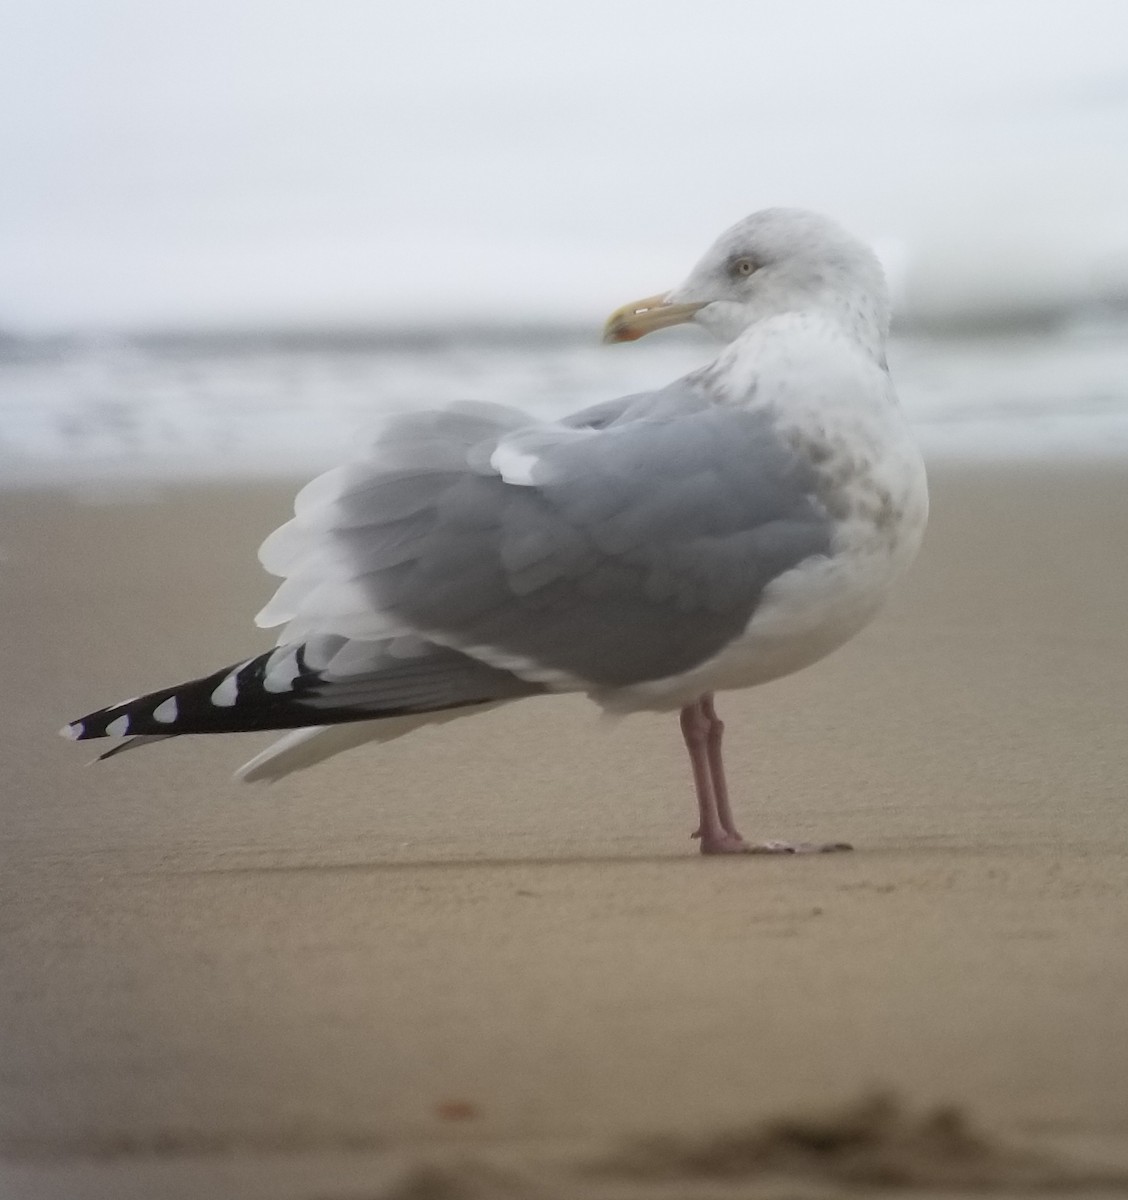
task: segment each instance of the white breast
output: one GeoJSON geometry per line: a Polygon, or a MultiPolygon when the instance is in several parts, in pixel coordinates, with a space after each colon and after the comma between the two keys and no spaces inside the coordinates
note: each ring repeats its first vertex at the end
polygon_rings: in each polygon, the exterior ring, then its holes
{"type": "Polygon", "coordinates": [[[865,517],[842,523],[837,531],[833,556],[810,559],[771,581],[742,636],[695,670],[678,676],[637,685],[608,700],[609,709],[649,708],[663,710],[680,707],[706,692],[746,688],[791,674],[821,659],[845,643],[870,622],[883,605],[895,580],[911,565],[922,539],[927,517],[927,495],[922,467],[905,475],[904,505],[895,519],[877,523],[865,517]]]}

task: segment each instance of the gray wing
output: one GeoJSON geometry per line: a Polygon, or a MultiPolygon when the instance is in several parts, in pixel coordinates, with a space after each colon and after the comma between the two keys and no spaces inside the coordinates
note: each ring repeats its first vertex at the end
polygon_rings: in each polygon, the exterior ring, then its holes
{"type": "Polygon", "coordinates": [[[561,686],[613,688],[683,673],[715,654],[743,631],[769,581],[803,560],[830,551],[830,521],[816,498],[814,470],[779,436],[769,411],[739,411],[713,405],[695,386],[682,382],[650,396],[629,397],[578,415],[566,423],[540,424],[513,410],[477,405],[399,417],[377,439],[367,460],[315,482],[298,501],[297,516],[262,547],[265,566],[288,577],[259,623],[289,623],[284,639],[331,632],[365,639],[416,633],[524,677],[561,686]]]}
{"type": "Polygon", "coordinates": [[[599,403],[565,417],[560,423],[565,428],[602,430],[614,425],[640,420],[655,421],[681,416],[712,407],[700,383],[685,378],[657,391],[632,394],[599,403]]]}

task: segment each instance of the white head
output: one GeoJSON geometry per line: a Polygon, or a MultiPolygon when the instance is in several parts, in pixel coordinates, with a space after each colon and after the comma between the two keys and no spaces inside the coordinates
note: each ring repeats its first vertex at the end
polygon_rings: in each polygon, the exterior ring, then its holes
{"type": "Polygon", "coordinates": [[[760,320],[783,313],[819,310],[880,341],[888,331],[890,309],[884,274],[876,257],[867,246],[826,217],[802,209],[772,208],[752,214],[721,234],[680,287],[618,309],[606,323],[605,342],[633,341],[653,330],[694,320],[725,341],[732,341],[760,320]]]}

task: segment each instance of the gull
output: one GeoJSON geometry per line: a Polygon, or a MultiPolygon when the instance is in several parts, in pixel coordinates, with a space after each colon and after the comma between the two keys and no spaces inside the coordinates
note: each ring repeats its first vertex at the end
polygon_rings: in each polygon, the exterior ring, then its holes
{"type": "Polygon", "coordinates": [[[678,712],[696,794],[699,848],[705,854],[844,850],[846,843],[749,842],[736,828],[724,768],[715,693],[763,684],[809,666],[846,642],[872,619],[919,549],[929,511],[924,466],[900,409],[884,355],[891,308],[881,267],[871,249],[826,217],[796,208],[759,210],[723,233],[678,288],[619,308],[606,323],[605,342],[628,342],[670,326],[694,321],[725,344],[714,361],[655,391],[625,396],[550,422],[497,403],[463,403],[388,417],[355,459],[314,479],[296,497],[294,517],[266,539],[259,553],[266,570],[284,579],[256,623],[282,628],[277,647],[204,677],[92,712],[61,731],[73,740],[132,735],[108,753],[178,735],[260,730],[291,731],[240,769],[241,779],[271,781],[363,743],[389,741],[418,728],[543,693],[582,692],[609,713],[678,712]]]}

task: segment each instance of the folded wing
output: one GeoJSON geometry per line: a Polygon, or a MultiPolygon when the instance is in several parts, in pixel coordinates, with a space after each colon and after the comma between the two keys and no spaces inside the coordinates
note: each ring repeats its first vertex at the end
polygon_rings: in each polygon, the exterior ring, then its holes
{"type": "Polygon", "coordinates": [[[283,642],[331,634],[361,641],[411,639],[444,646],[527,681],[556,688],[600,690],[676,675],[710,658],[744,630],[768,582],[805,559],[830,552],[830,522],[818,501],[812,468],[779,435],[771,412],[722,408],[697,386],[683,381],[659,392],[605,405],[564,423],[539,423],[512,409],[473,404],[392,419],[361,460],[317,479],[298,496],[294,519],[269,538],[260,552],[265,567],[286,579],[259,618],[260,625],[284,624],[283,642]]]}

